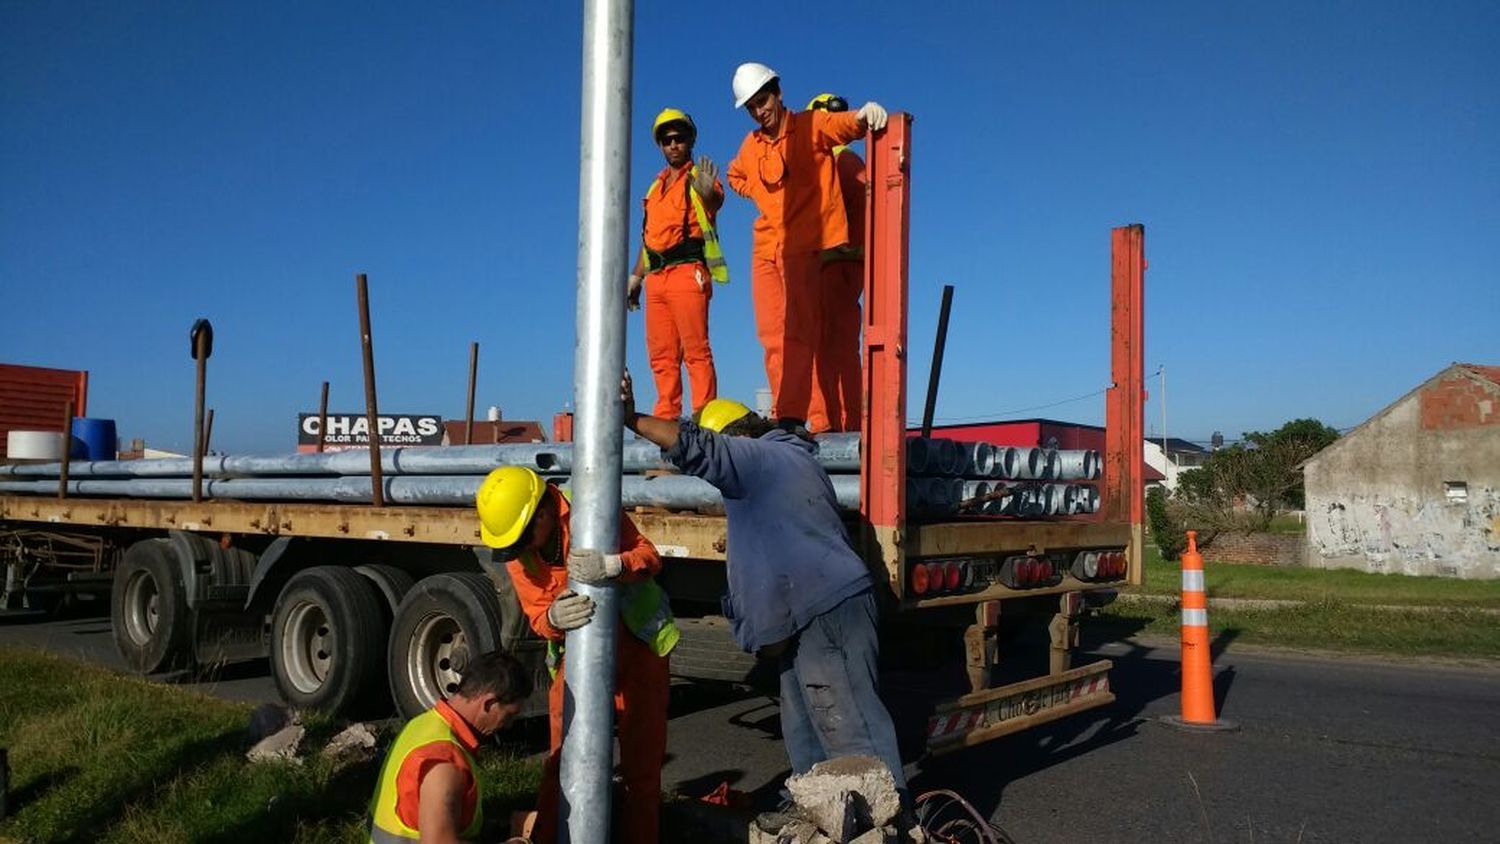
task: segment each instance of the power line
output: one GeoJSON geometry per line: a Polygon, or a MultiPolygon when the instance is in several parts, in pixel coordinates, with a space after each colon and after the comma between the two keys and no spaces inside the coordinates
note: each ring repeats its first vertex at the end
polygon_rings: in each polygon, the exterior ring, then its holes
{"type": "MultiPolygon", "coordinates": [[[[963,416],[951,416],[935,417],[933,421],[954,422],[988,420],[1008,415],[1046,409],[1076,402],[1102,395],[1114,387],[1114,383],[1104,388],[1089,393],[1044,404],[1010,409],[975,415],[963,416]]],[[[1161,371],[1145,376],[1144,381],[1148,381],[1161,377],[1161,371]]],[[[919,425],[921,420],[908,420],[908,426],[919,425]]]]}

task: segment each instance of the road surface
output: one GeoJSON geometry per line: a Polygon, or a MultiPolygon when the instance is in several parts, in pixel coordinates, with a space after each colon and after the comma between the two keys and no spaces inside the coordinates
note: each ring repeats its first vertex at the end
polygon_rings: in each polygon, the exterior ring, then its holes
{"type": "MultiPolygon", "coordinates": [[[[1171,643],[1096,645],[1094,653],[1114,660],[1115,705],[939,759],[915,762],[907,769],[915,791],[950,787],[1025,844],[1052,842],[1257,842],[1498,841],[1500,831],[1500,668],[1426,665],[1403,661],[1299,655],[1229,646],[1216,656],[1215,669],[1221,716],[1241,724],[1238,732],[1208,735],[1180,733],[1157,720],[1178,710],[1177,653],[1171,643]]],[[[770,801],[786,771],[774,701],[748,692],[685,682],[675,686],[664,785],[689,795],[705,794],[723,781],[770,801]]],[[[117,667],[106,618],[51,621],[0,620],[0,644],[40,647],[117,667]]],[[[229,667],[207,681],[181,684],[235,701],[262,702],[277,699],[263,660],[229,667]]]]}

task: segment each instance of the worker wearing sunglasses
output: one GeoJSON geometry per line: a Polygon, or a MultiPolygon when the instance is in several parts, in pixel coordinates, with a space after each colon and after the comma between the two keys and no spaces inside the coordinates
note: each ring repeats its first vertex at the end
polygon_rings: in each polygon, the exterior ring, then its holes
{"type": "Polygon", "coordinates": [[[626,289],[630,310],[639,309],[643,292],[645,299],[645,335],[649,362],[658,392],[653,416],[676,419],[683,413],[682,367],[686,364],[691,388],[691,408],[695,413],[717,396],[716,374],[708,332],[708,315],[713,283],[728,283],[729,275],[715,229],[716,215],[725,198],[715,164],[705,155],[694,165],[692,157],[697,128],[689,114],[669,107],[657,115],[652,132],[667,164],[650,186],[643,200],[642,248],[626,289]]]}
{"type": "Polygon", "coordinates": [[[838,389],[831,369],[814,385],[815,358],[823,340],[825,317],[821,279],[822,251],[850,244],[850,233],[832,151],[886,125],[887,112],[873,101],[854,112],[820,109],[794,113],[784,107],[779,76],[765,64],[745,63],[736,70],[733,81],[736,108],[744,108],[758,128],[748,134],[726,172],[729,187],[754,202],[760,214],[754,225],[751,284],[758,336],[763,346],[765,366],[773,397],[773,413],[786,428],[804,426],[813,433],[841,429],[845,424],[842,408],[835,419],[827,412],[838,389]]]}

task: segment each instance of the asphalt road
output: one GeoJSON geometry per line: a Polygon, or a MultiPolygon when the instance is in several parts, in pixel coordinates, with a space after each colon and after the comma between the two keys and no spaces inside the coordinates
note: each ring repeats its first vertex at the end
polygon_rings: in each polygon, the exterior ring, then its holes
{"type": "MultiPolygon", "coordinates": [[[[1238,732],[1206,735],[1177,732],[1157,719],[1178,710],[1176,648],[1101,644],[1093,652],[1114,659],[1113,685],[1119,698],[1113,706],[945,757],[913,763],[907,770],[916,792],[945,787],[959,792],[1023,844],[1047,842],[1317,842],[1498,841],[1500,831],[1500,670],[1270,652],[1227,646],[1214,660],[1221,716],[1241,724],[1238,732]]],[[[769,799],[786,773],[773,700],[713,685],[675,685],[665,785],[688,795],[705,794],[722,781],[769,799]]],[[[36,646],[118,667],[105,618],[37,622],[0,619],[0,645],[36,646]]],[[[210,681],[182,684],[233,700],[259,702],[276,699],[263,660],[230,667],[210,681]]]]}

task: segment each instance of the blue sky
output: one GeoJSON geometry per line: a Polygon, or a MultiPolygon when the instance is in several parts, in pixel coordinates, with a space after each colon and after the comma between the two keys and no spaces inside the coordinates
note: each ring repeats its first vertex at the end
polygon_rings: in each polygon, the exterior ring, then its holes
{"type": "MultiPolygon", "coordinates": [[[[730,75],[741,60],[775,66],[794,104],[826,89],[914,113],[911,416],[919,415],[942,284],[957,285],[938,418],[1039,415],[1099,423],[1103,396],[1034,410],[1108,384],[1108,229],[1132,221],[1147,225],[1147,369],[1168,368],[1169,433],[1193,438],[1270,428],[1299,415],[1351,427],[1451,361],[1500,363],[1500,12],[1495,3],[979,3],[812,5],[640,3],[637,12],[632,193],[639,196],[662,163],[647,130],[661,106],[686,108],[701,126],[698,152],[726,162],[751,124],[731,103],[730,75]]],[[[571,398],[581,23],[578,4],[3,3],[0,14],[0,361],[91,371],[90,415],[118,418],[121,434],[180,451],[190,442],[193,374],[186,333],[195,317],[210,317],[218,333],[208,381],[219,450],[291,451],[297,412],[315,410],[320,381],[332,382],[332,410],[358,412],[363,402],[353,275],[370,274],[382,410],[462,416],[469,342],[481,343],[479,407],[500,404],[508,418],[548,418],[571,398]]],[[[719,220],[735,281],[714,298],[711,327],[722,393],[748,398],[764,383],[747,285],[751,206],[732,196],[719,220]]],[[[648,382],[639,313],[630,318],[629,365],[648,382]]],[[[1160,429],[1159,391],[1153,384],[1147,425],[1160,429]]]]}

